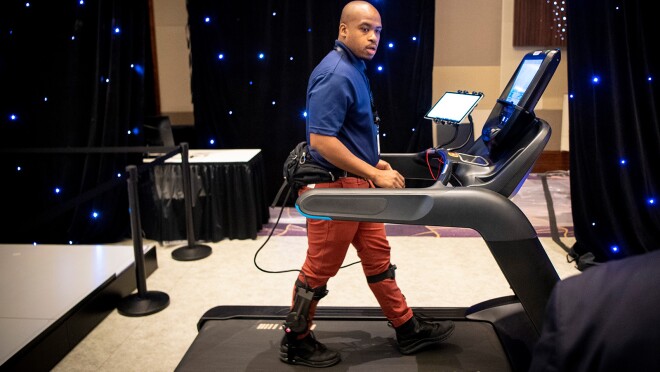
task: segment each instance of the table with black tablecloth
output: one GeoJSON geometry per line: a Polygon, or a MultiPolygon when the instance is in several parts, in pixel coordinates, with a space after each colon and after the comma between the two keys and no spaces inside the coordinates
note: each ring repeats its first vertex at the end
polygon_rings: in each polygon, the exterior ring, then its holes
{"type": "MultiPolygon", "coordinates": [[[[269,209],[266,201],[263,157],[260,149],[236,149],[232,150],[189,150],[194,228],[194,240],[216,242],[225,238],[234,239],[255,239],[258,233],[269,218],[269,209]]],[[[182,177],[181,156],[177,155],[154,167],[148,173],[149,181],[142,183],[141,202],[143,209],[141,213],[143,228],[146,238],[161,241],[187,240],[184,197],[182,177]]]]}

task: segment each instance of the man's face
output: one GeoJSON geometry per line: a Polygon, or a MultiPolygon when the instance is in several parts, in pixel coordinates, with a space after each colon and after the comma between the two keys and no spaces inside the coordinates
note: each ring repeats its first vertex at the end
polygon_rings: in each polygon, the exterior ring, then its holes
{"type": "Polygon", "coordinates": [[[375,55],[379,44],[382,27],[380,15],[376,9],[372,7],[364,7],[359,9],[349,21],[340,24],[340,40],[359,58],[366,60],[371,60],[375,55]]]}

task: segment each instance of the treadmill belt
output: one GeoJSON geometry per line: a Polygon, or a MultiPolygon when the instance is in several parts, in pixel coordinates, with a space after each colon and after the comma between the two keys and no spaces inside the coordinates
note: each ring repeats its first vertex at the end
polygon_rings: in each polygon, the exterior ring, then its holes
{"type": "MultiPolygon", "coordinates": [[[[343,361],[334,366],[322,369],[330,371],[406,371],[410,370],[431,371],[511,371],[511,367],[499,340],[491,324],[486,322],[464,321],[455,321],[456,327],[451,337],[442,344],[435,345],[408,357],[397,350],[394,330],[383,321],[319,320],[315,332],[316,338],[330,348],[340,352],[343,361]]],[[[289,365],[279,360],[279,348],[282,337],[281,320],[273,319],[226,319],[205,321],[198,335],[178,365],[176,371],[217,371],[221,370],[260,371],[285,371],[318,370],[320,369],[289,365]]]]}

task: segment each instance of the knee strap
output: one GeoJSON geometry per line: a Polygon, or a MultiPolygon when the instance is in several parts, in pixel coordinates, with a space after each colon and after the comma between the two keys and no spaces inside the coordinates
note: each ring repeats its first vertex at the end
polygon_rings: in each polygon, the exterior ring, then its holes
{"type": "Polygon", "coordinates": [[[369,276],[366,277],[369,284],[377,283],[386,279],[394,279],[395,277],[395,271],[397,267],[394,265],[390,263],[390,265],[388,269],[382,273],[369,276]]]}

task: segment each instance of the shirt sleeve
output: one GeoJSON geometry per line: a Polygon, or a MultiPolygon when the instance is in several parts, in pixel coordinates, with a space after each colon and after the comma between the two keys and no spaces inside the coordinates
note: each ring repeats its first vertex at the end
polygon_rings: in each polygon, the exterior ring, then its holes
{"type": "Polygon", "coordinates": [[[349,108],[354,103],[354,90],[348,78],[335,73],[329,73],[320,76],[314,81],[308,92],[308,113],[309,132],[329,136],[336,136],[343,124],[349,108]]]}

